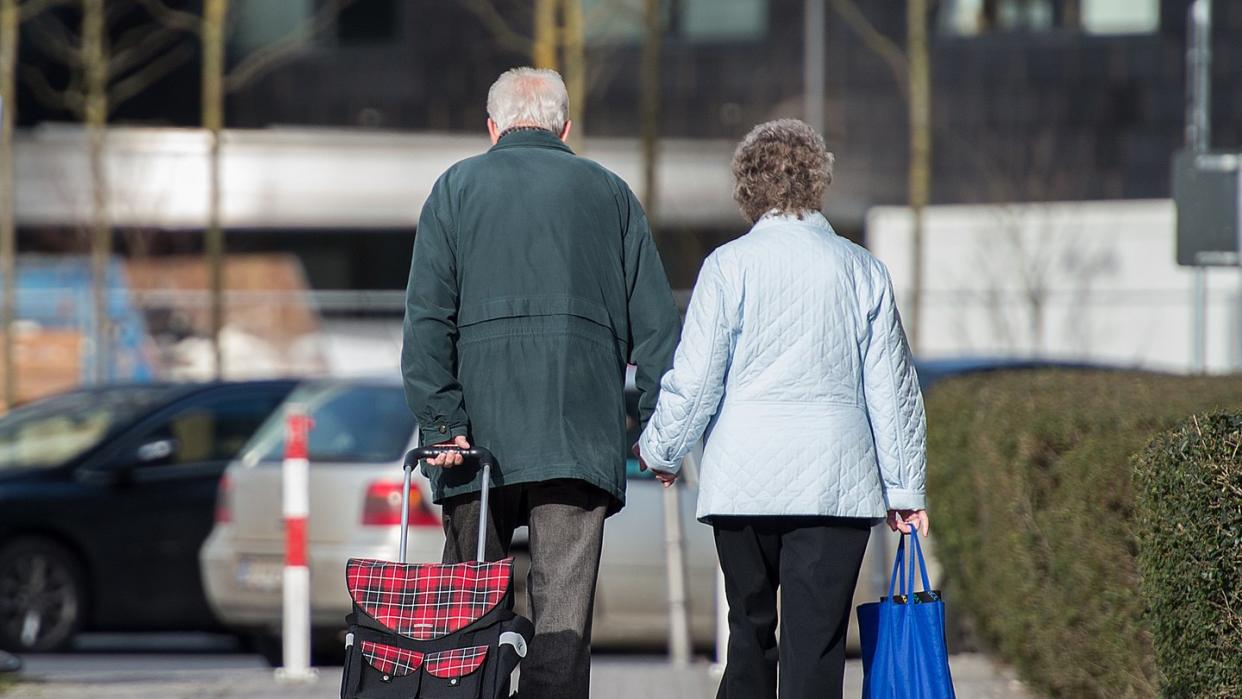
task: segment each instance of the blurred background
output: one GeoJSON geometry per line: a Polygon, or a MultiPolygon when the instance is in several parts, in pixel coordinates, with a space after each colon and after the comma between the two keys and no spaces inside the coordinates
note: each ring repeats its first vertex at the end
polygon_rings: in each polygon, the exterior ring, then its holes
{"type": "MultiPolygon", "coordinates": [[[[820,126],[838,161],[825,209],[838,231],[870,247],[891,266],[915,348],[924,358],[967,355],[1050,357],[1176,370],[1236,368],[1242,361],[1242,314],[1237,267],[1197,273],[1174,258],[1173,155],[1186,144],[1188,0],[923,0],[907,4],[858,0],[195,0],[6,0],[3,31],[4,157],[3,255],[5,400],[22,401],[83,382],[373,373],[395,369],[409,254],[422,201],[438,173],[454,161],[485,149],[485,93],[499,71],[528,62],[559,68],[570,85],[577,149],[623,175],[653,212],[661,254],[683,301],[707,252],[747,229],[730,199],[728,163],[736,140],[756,122],[789,115],[820,126]],[[918,31],[907,31],[909,12],[926,18],[918,31]]],[[[1242,140],[1242,3],[1217,1],[1212,20],[1208,126],[1213,149],[1237,151],[1242,140]]]]}
{"type": "MultiPolygon", "coordinates": [[[[1172,493],[1195,493],[1180,512],[1187,530],[1242,503],[1211,499],[1242,491],[1242,417],[1197,419],[1145,452],[1153,437],[1208,409],[1241,407],[1242,321],[1242,0],[0,0],[0,406],[0,453],[0,650],[64,650],[79,630],[222,628],[277,665],[283,535],[276,511],[284,404],[309,405],[319,427],[312,437],[312,548],[320,551],[315,658],[339,656],[340,620],[349,603],[338,583],[346,556],[394,557],[400,455],[415,437],[397,379],[405,287],[420,208],[436,177],[454,162],[487,149],[485,94],[501,71],[526,63],[560,70],[570,91],[574,149],[622,175],[647,207],[666,270],[684,308],[704,256],[749,228],[731,200],[730,162],[736,142],[758,121],[796,116],[821,130],[837,161],[824,210],[838,232],[866,246],[890,267],[924,388],[956,376],[928,394],[930,477],[937,524],[935,577],[965,613],[949,627],[954,650],[982,648],[1013,664],[1034,689],[1055,696],[1151,696],[1170,675],[1139,590],[1138,524],[1172,493]],[[1158,479],[1196,462],[1221,469],[1202,491],[1158,479]],[[1193,434],[1214,440],[1210,456],[1179,453],[1193,434]]],[[[669,647],[682,661],[715,641],[715,562],[706,528],[693,523],[694,478],[681,490],[685,586],[681,611],[655,594],[678,563],[648,542],[651,520],[679,521],[656,485],[631,465],[631,503],[610,525],[599,599],[613,647],[669,647]]],[[[1195,562],[1232,563],[1165,586],[1175,610],[1186,592],[1237,579],[1242,554],[1224,524],[1194,540],[1220,546],[1195,562]]],[[[1211,663],[1190,655],[1185,668],[1239,668],[1242,620],[1210,610],[1242,608],[1235,584],[1232,598],[1206,598],[1194,623],[1235,644],[1211,663]]],[[[411,507],[424,560],[437,558],[439,514],[424,498],[411,507]]],[[[884,588],[887,562],[882,545],[869,554],[857,599],[872,599],[884,588]]],[[[991,685],[977,696],[1022,696],[991,685]]],[[[1166,552],[1196,551],[1189,540],[1169,544],[1166,552]]]]}

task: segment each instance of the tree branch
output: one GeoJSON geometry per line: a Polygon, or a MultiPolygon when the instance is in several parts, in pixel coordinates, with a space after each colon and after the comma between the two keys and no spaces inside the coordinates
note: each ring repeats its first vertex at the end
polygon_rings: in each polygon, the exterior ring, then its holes
{"type": "Polygon", "coordinates": [[[514,31],[506,19],[490,0],[463,0],[464,5],[489,31],[498,44],[512,51],[525,54],[529,54],[532,50],[533,42],[531,38],[522,35],[514,31]]]}
{"type": "Polygon", "coordinates": [[[21,64],[19,68],[21,78],[30,89],[36,99],[50,109],[71,111],[81,119],[84,107],[84,99],[80,92],[72,90],[58,90],[51,85],[42,71],[26,64],[21,64]]]}
{"type": "Polygon", "coordinates": [[[877,30],[853,0],[830,0],[833,9],[859,37],[868,48],[888,64],[904,99],[909,100],[908,71],[908,61],[905,53],[897,43],[877,30]]]}
{"type": "Polygon", "coordinates": [[[46,15],[28,23],[28,29],[38,41],[33,42],[44,54],[70,67],[81,66],[80,46],[74,35],[65,24],[53,15],[46,15]]]}
{"type": "Polygon", "coordinates": [[[191,45],[180,43],[164,54],[144,65],[142,69],[113,84],[109,90],[108,99],[109,111],[113,111],[126,101],[139,94],[186,62],[195,52],[191,45]]]}
{"type": "Polygon", "coordinates": [[[61,5],[68,4],[68,0],[27,0],[20,5],[20,21],[24,21],[29,20],[47,10],[61,5]]]}
{"type": "Polygon", "coordinates": [[[192,13],[174,9],[169,7],[160,0],[137,0],[147,11],[151,16],[165,26],[198,35],[202,32],[201,25],[203,20],[197,15],[192,13]]]}
{"type": "Polygon", "coordinates": [[[224,79],[224,88],[226,92],[238,90],[278,65],[300,49],[310,40],[332,25],[341,10],[352,4],[356,0],[336,0],[325,3],[315,14],[284,37],[253,52],[244,58],[224,79]]]}
{"type": "Polygon", "coordinates": [[[169,48],[171,44],[176,43],[181,37],[179,32],[168,28],[156,29],[150,23],[130,30],[120,37],[110,57],[108,67],[110,77],[116,77],[124,74],[169,48]]]}

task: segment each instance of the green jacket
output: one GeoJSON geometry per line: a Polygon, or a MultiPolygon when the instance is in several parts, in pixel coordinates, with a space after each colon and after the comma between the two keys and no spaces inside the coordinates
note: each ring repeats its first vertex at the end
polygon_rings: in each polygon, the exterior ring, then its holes
{"type": "MultiPolygon", "coordinates": [[[[623,380],[627,363],[637,364],[640,416],[644,426],[654,410],[660,377],[670,364],[679,334],[679,315],[643,210],[624,180],[594,162],[577,156],[550,131],[522,130],[507,134],[487,152],[455,164],[435,183],[419,219],[407,292],[402,365],[407,400],[420,425],[421,443],[433,445],[463,434],[498,456],[493,485],[580,478],[615,497],[613,512],[624,504],[627,443],[623,380]]],[[[440,469],[423,466],[433,485],[435,501],[480,489],[475,467],[440,469]]]]}

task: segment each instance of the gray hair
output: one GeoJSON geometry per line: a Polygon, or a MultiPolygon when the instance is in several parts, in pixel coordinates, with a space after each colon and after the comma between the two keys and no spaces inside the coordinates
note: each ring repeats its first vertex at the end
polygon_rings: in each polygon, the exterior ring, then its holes
{"type": "Polygon", "coordinates": [[[534,126],[558,133],[562,131],[568,118],[568,94],[560,74],[553,70],[519,67],[504,72],[493,84],[489,90],[487,101],[487,113],[500,131],[519,126],[534,126]]]}

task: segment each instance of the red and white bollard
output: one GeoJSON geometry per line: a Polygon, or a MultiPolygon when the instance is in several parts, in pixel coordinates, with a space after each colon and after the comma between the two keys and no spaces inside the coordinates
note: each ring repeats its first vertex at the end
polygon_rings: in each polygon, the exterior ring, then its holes
{"type": "Polygon", "coordinates": [[[287,681],[306,681],[316,678],[316,672],[310,666],[310,579],[307,552],[307,520],[309,511],[308,452],[308,438],[312,423],[303,406],[293,404],[288,408],[285,456],[282,469],[282,498],[285,532],[285,565],[283,575],[282,658],[283,666],[276,670],[276,678],[287,681]]]}

